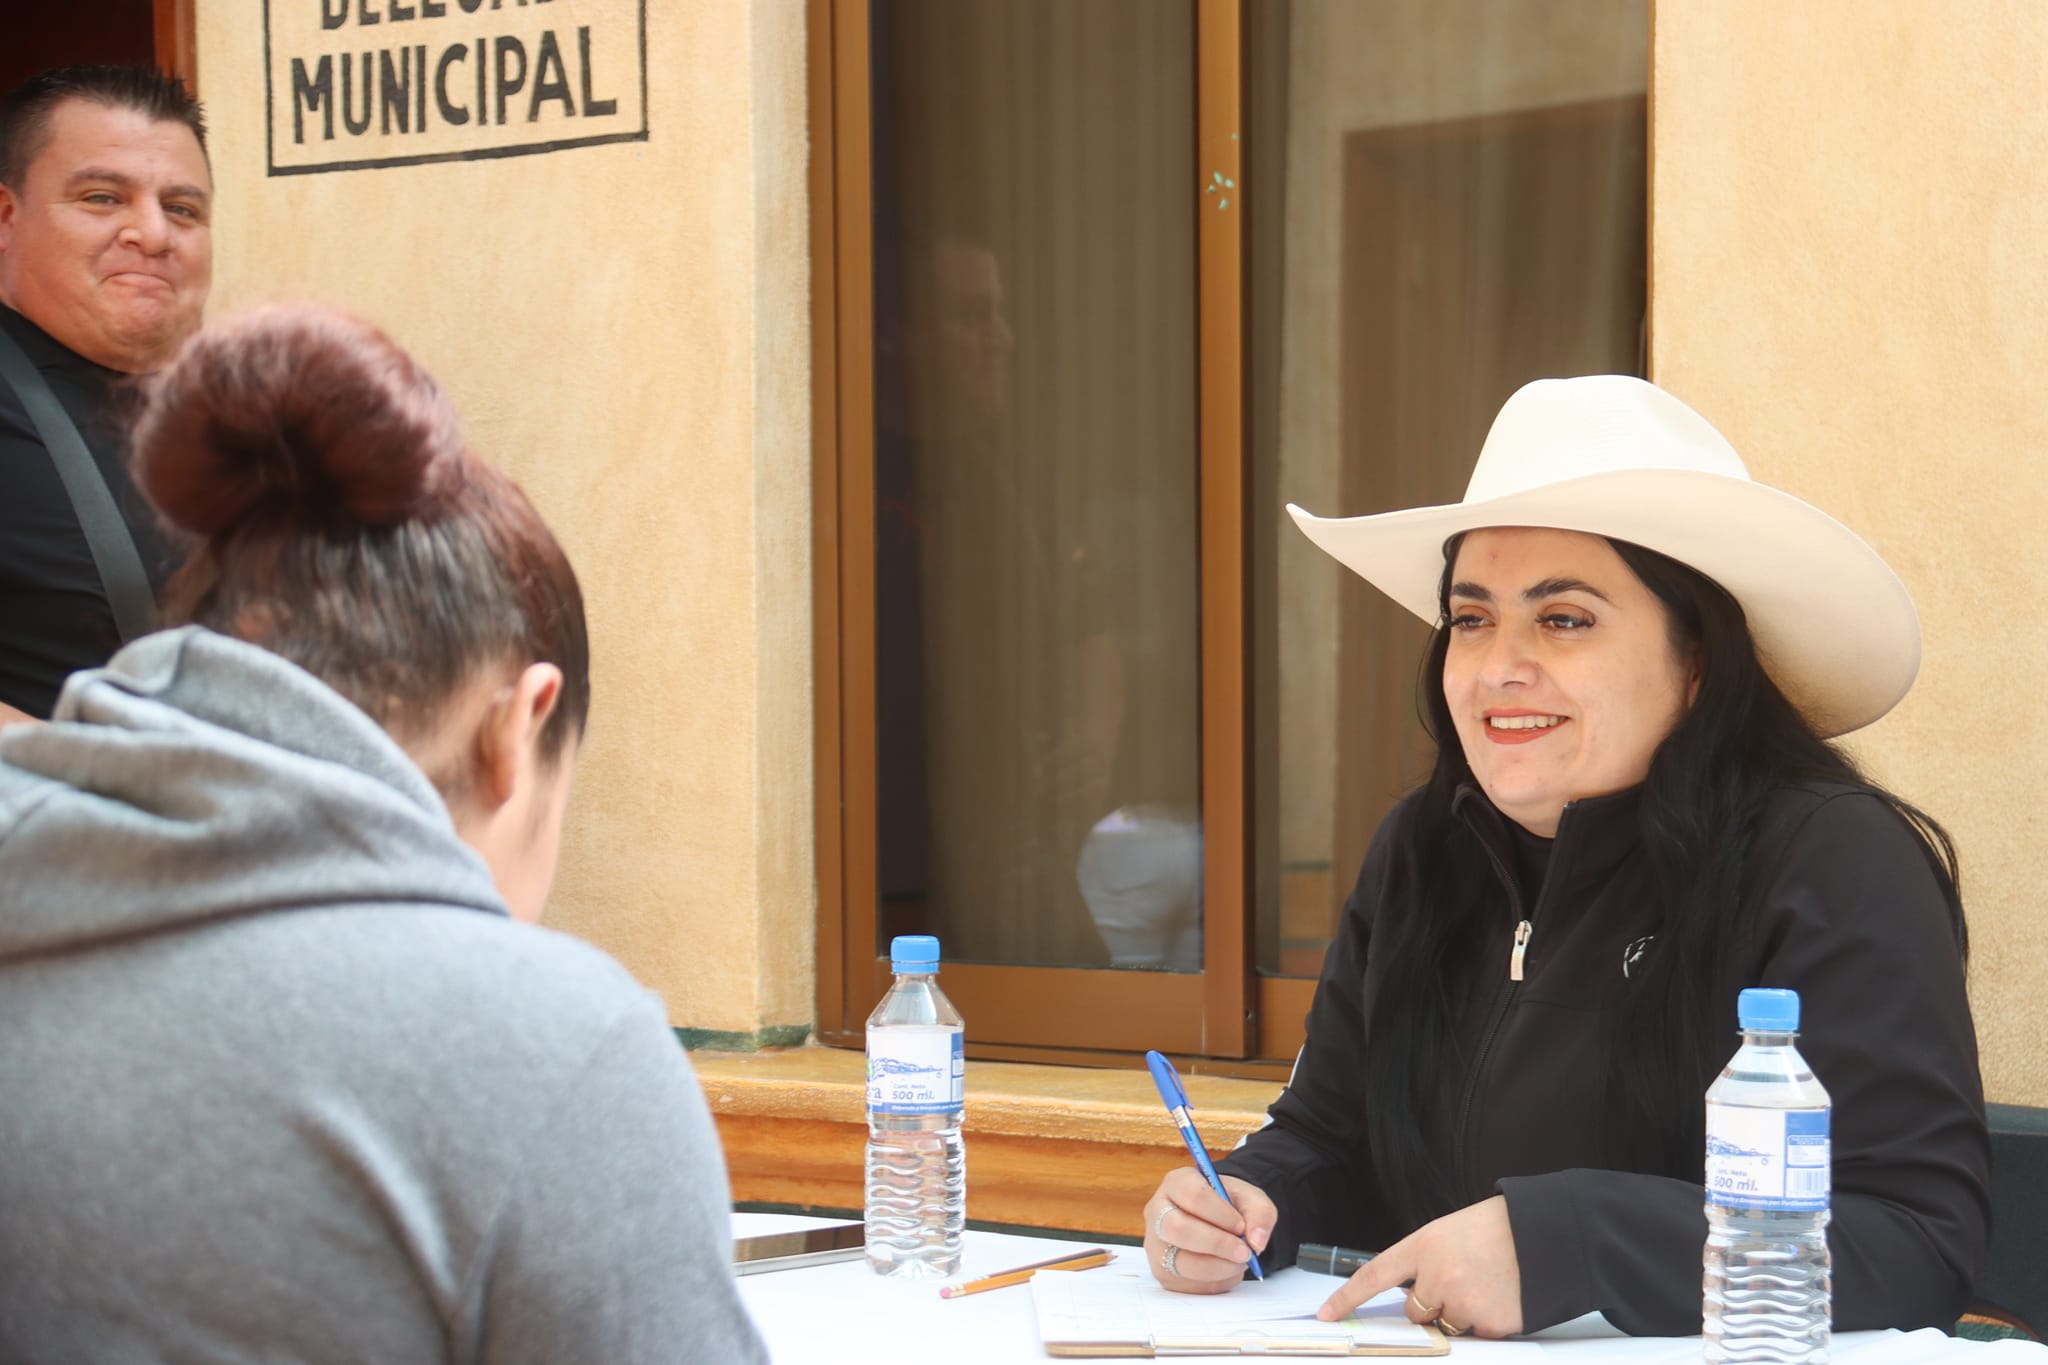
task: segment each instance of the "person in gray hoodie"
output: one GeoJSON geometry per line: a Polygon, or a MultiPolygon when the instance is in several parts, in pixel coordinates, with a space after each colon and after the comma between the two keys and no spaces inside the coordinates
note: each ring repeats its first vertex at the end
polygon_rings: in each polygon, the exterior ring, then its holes
{"type": "Polygon", "coordinates": [[[750,1362],[766,1356],[732,1280],[726,1173],[701,1094],[658,1002],[603,952],[533,925],[552,879],[563,813],[589,700],[588,648],[579,588],[562,550],[516,486],[472,453],[434,380],[375,328],[322,310],[284,308],[201,334],[152,387],[135,436],[139,486],[197,545],[168,598],[173,623],[67,683],[51,724],[0,731],[0,1358],[11,1361],[750,1362]]]}

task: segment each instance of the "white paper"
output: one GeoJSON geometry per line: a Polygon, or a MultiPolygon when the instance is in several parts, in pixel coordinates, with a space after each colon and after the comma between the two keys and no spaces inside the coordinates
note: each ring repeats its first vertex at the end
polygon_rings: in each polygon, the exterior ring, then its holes
{"type": "Polygon", "coordinates": [[[1336,1342],[1429,1350],[1435,1345],[1430,1334],[1404,1317],[1402,1291],[1393,1290],[1362,1307],[1352,1318],[1336,1322],[1318,1322],[1314,1312],[1344,1281],[1290,1267],[1259,1281],[1244,1281],[1226,1294],[1209,1296],[1171,1293],[1144,1270],[1111,1266],[1092,1271],[1035,1276],[1030,1282],[1042,1339],[1046,1345],[1083,1342],[1164,1342],[1226,1338],[1336,1342]]]}

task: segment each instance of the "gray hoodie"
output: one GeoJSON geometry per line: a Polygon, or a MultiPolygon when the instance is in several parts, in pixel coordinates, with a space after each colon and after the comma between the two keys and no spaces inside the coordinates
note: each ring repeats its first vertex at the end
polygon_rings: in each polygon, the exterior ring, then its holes
{"type": "Polygon", "coordinates": [[[458,841],[438,794],[381,728],[313,677],[268,652],[200,629],[150,635],[67,685],[52,725],[0,732],[0,1358],[7,1361],[742,1362],[766,1358],[731,1280],[727,1182],[700,1091],[657,1002],[608,956],[575,940],[509,920],[482,861],[458,841]]]}

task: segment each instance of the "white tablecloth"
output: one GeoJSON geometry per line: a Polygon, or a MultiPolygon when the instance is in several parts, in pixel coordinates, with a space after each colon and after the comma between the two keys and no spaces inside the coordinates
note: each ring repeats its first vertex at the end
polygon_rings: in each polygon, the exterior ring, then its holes
{"type": "MultiPolygon", "coordinates": [[[[873,1275],[861,1259],[834,1264],[741,1277],[739,1288],[778,1365],[1001,1365],[1048,1360],[1039,1342],[1030,1289],[1023,1284],[955,1299],[941,1299],[936,1281],[896,1282],[873,1275]]],[[[1596,1314],[1528,1338],[1498,1342],[1460,1339],[1447,1359],[1454,1365],[1691,1365],[1702,1357],[1700,1338],[1629,1338],[1618,1333],[1596,1314]]],[[[2016,1340],[1974,1344],[1929,1329],[1911,1333],[1869,1332],[1839,1334],[1834,1338],[1833,1365],[2048,1365],[2048,1347],[2016,1340]]],[[[959,1279],[975,1278],[1094,1244],[1001,1233],[969,1231],[959,1279]]],[[[736,1213],[735,1235],[757,1235],[834,1221],[781,1214],[736,1213]]],[[[1141,1257],[1141,1248],[1117,1246],[1118,1259],[1141,1257]]]]}

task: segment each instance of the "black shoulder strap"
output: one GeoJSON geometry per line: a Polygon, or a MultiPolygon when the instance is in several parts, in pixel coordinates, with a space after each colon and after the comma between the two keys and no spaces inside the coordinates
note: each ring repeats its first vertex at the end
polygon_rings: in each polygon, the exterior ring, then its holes
{"type": "Polygon", "coordinates": [[[40,436],[65,487],[106,592],[118,633],[124,643],[150,631],[155,621],[154,597],[131,533],[99,469],[78,430],[28,356],[4,330],[0,328],[0,377],[17,393],[40,436]]]}

